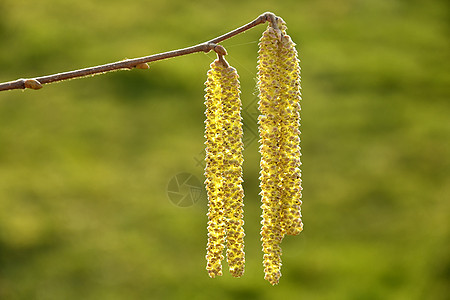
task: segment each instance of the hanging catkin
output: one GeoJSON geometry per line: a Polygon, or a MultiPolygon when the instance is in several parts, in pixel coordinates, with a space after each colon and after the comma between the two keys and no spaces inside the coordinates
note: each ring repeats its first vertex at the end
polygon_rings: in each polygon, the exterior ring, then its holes
{"type": "Polygon", "coordinates": [[[238,76],[236,70],[228,65],[222,57],[221,60],[216,60],[211,64],[211,68],[208,72],[205,91],[206,119],[205,123],[206,153],[205,181],[209,203],[208,220],[207,269],[210,277],[222,276],[222,269],[223,251],[226,243],[227,250],[226,254],[230,272],[235,277],[241,277],[244,271],[245,256],[244,251],[243,207],[242,170],[243,158],[242,154],[243,148],[242,138],[241,105],[238,76]]]}
{"type": "Polygon", "coordinates": [[[295,45],[286,33],[286,27],[284,21],[278,17],[277,28],[269,26],[260,39],[258,69],[259,107],[261,114],[258,119],[259,124],[261,163],[260,182],[262,203],[262,221],[261,238],[264,255],[264,264],[265,279],[274,285],[278,283],[281,275],[281,242],[285,234],[297,234],[301,232],[303,227],[300,210],[301,201],[300,140],[299,136],[300,87],[300,73],[299,62],[295,45]]]}
{"type": "Polygon", "coordinates": [[[280,76],[280,107],[281,124],[280,129],[281,133],[280,146],[280,173],[283,188],[282,200],[283,198],[281,225],[283,233],[290,235],[297,235],[303,230],[303,224],[301,218],[301,170],[301,163],[300,158],[301,154],[300,141],[300,102],[301,98],[300,85],[300,69],[298,55],[295,45],[290,36],[286,35],[286,26],[284,22],[280,22],[280,28],[282,33],[282,37],[279,49],[280,53],[279,67],[281,71],[280,76]]]}

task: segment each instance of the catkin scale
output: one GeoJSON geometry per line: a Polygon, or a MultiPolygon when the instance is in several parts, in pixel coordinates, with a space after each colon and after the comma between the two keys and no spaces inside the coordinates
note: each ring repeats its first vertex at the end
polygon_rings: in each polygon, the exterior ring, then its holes
{"type": "Polygon", "coordinates": [[[205,123],[206,153],[205,182],[209,201],[208,219],[207,269],[210,277],[222,276],[222,269],[223,251],[226,245],[226,255],[230,273],[235,277],[240,277],[244,272],[245,255],[244,250],[243,208],[242,169],[243,159],[242,155],[243,147],[242,139],[241,106],[238,76],[236,70],[231,67],[225,67],[219,59],[210,64],[212,68],[208,71],[205,92],[206,118],[205,123]]]}
{"type": "Polygon", "coordinates": [[[284,21],[278,19],[279,30],[270,25],[260,38],[258,68],[259,108],[261,114],[258,119],[260,138],[261,167],[260,176],[262,219],[261,238],[264,255],[264,264],[265,279],[272,284],[277,284],[281,275],[281,242],[285,234],[295,235],[301,232],[303,228],[300,210],[301,187],[299,123],[300,119],[300,69],[295,45],[286,33],[286,27],[284,21]]]}

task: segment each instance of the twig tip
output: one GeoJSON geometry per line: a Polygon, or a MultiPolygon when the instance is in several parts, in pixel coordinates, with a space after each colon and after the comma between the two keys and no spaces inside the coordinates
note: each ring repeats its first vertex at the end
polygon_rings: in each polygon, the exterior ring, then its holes
{"type": "Polygon", "coordinates": [[[268,11],[260,15],[260,17],[264,22],[269,21],[276,18],[276,15],[273,13],[268,11]]]}

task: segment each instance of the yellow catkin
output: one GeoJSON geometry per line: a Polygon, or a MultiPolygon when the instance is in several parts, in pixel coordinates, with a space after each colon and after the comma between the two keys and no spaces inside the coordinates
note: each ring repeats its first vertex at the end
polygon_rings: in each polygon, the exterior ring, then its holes
{"type": "Polygon", "coordinates": [[[295,44],[290,37],[286,33],[286,27],[284,22],[281,22],[280,27],[282,34],[281,42],[279,45],[279,55],[280,81],[280,111],[281,122],[280,129],[281,133],[280,148],[280,173],[282,184],[282,200],[283,198],[281,221],[282,232],[291,235],[298,235],[303,229],[303,224],[301,218],[301,212],[300,208],[301,204],[301,163],[300,158],[301,154],[300,141],[300,102],[301,98],[300,85],[300,69],[298,55],[295,44]]]}
{"type": "Polygon", "coordinates": [[[242,154],[243,148],[242,137],[241,106],[238,76],[236,70],[231,67],[226,67],[217,59],[211,65],[206,83],[205,95],[206,113],[205,129],[206,145],[206,153],[205,182],[209,201],[208,222],[207,270],[211,278],[222,275],[221,261],[223,260],[223,251],[225,243],[227,248],[226,254],[230,272],[235,277],[240,277],[244,272],[245,255],[244,250],[243,207],[242,170],[243,158],[242,154]]]}
{"type": "Polygon", "coordinates": [[[222,109],[220,95],[221,85],[219,79],[221,74],[213,62],[207,74],[206,88],[205,101],[206,109],[205,113],[206,117],[205,123],[206,153],[205,182],[208,198],[208,234],[207,253],[206,257],[207,261],[207,268],[208,273],[211,278],[222,275],[222,267],[221,263],[224,257],[223,252],[225,245],[224,197],[223,195],[222,178],[221,170],[223,169],[223,139],[221,134],[222,122],[222,109]]]}
{"type": "Polygon", "coordinates": [[[279,20],[280,29],[275,29],[270,25],[264,33],[259,44],[258,78],[259,98],[259,109],[261,113],[258,119],[260,136],[261,169],[260,176],[262,219],[261,238],[264,255],[264,264],[265,279],[274,285],[278,283],[281,276],[281,242],[285,234],[297,234],[304,228],[301,220],[300,207],[301,190],[299,122],[300,100],[300,68],[295,45],[286,33],[284,21],[279,20]]]}

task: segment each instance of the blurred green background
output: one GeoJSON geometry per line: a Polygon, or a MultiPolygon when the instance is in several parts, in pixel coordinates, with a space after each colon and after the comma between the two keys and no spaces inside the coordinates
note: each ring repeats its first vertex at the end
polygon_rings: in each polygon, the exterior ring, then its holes
{"type": "Polygon", "coordinates": [[[234,279],[226,271],[223,277],[210,280],[205,269],[206,223],[207,204],[204,195],[194,205],[184,208],[172,204],[167,195],[168,182],[179,172],[188,172],[203,182],[202,167],[195,161],[203,158],[203,85],[209,65],[216,55],[200,53],[153,63],[149,70],[124,71],[45,86],[42,90],[0,92],[0,299],[288,299],[449,299],[450,287],[450,176],[450,6],[448,1],[365,0],[271,1],[162,1],[0,0],[0,82],[49,74],[190,46],[210,39],[248,22],[269,10],[286,19],[289,33],[297,44],[301,59],[303,96],[302,109],[303,211],[304,233],[283,240],[283,277],[275,288],[263,280],[262,255],[259,239],[260,219],[258,188],[259,156],[255,131],[257,42],[266,25],[261,25],[223,43],[229,53],[227,60],[240,72],[246,145],[244,170],[246,250],[246,274],[240,279],[234,279]]]}

